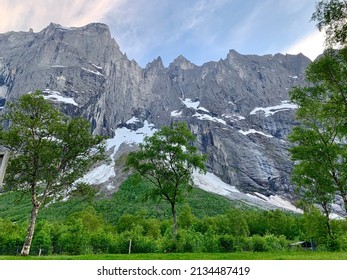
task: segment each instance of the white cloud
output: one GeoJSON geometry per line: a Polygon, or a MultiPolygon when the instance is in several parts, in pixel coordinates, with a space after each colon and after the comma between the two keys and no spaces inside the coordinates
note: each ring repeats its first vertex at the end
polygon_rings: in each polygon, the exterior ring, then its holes
{"type": "Polygon", "coordinates": [[[313,32],[312,32],[293,44],[293,45],[283,51],[284,53],[293,54],[303,53],[306,56],[313,60],[319,55],[323,53],[324,49],[324,34],[322,33],[317,30],[313,32]]]}
{"type": "Polygon", "coordinates": [[[118,4],[122,0],[100,0],[96,1],[92,0],[62,0],[58,1],[54,0],[32,0],[28,1],[16,0],[2,0],[0,12],[0,32],[15,31],[26,31],[30,28],[33,28],[35,32],[39,31],[45,27],[51,22],[53,22],[68,26],[74,26],[76,27],[85,25],[89,23],[102,21],[103,17],[112,9],[116,8],[118,4]]]}

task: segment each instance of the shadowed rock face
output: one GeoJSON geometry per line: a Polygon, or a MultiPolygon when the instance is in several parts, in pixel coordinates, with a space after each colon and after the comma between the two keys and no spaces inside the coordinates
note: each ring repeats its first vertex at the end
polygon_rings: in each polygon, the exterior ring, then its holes
{"type": "Polygon", "coordinates": [[[44,91],[48,98],[57,103],[65,113],[72,115],[82,115],[91,121],[94,132],[112,136],[114,128],[128,125],[132,130],[141,127],[146,119],[157,127],[169,124],[174,121],[186,121],[197,138],[197,145],[202,152],[208,153],[208,169],[230,184],[249,192],[257,191],[266,194],[276,192],[290,197],[292,192],[289,177],[292,165],[287,150],[289,144],[286,139],[294,123],[295,105],[289,103],[288,90],[294,86],[304,84],[304,71],[311,61],[302,55],[242,55],[233,50],[228,53],[226,58],[216,62],[208,62],[200,66],[194,65],[181,55],[165,68],[160,57],[149,64],[143,69],[134,61],[130,61],[120,50],[115,40],[112,39],[108,28],[105,24],[93,23],[81,28],[66,28],[56,24],[51,24],[40,32],[11,32],[0,35],[0,108],[5,100],[13,100],[22,94],[40,89],[44,91]],[[131,124],[125,123],[134,116],[139,120],[131,124]]]}

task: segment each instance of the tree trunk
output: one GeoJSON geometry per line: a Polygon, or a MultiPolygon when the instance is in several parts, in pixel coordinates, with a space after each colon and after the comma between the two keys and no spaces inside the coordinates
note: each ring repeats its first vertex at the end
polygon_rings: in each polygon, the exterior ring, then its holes
{"type": "Polygon", "coordinates": [[[330,224],[330,216],[329,218],[330,212],[328,210],[327,206],[325,205],[323,205],[323,208],[326,220],[326,224],[327,230],[329,237],[332,237],[333,236],[330,224]]]}
{"type": "Polygon", "coordinates": [[[28,256],[30,252],[30,249],[33,238],[35,227],[37,217],[39,209],[39,206],[33,206],[27,232],[26,238],[25,242],[21,251],[21,255],[24,256],[28,256]]]}
{"type": "Polygon", "coordinates": [[[347,196],[346,192],[342,189],[340,192],[340,194],[342,197],[344,204],[345,210],[347,213],[347,196]]]}
{"type": "Polygon", "coordinates": [[[171,208],[173,219],[173,239],[175,243],[177,239],[177,215],[175,207],[175,204],[171,204],[171,208]]]}

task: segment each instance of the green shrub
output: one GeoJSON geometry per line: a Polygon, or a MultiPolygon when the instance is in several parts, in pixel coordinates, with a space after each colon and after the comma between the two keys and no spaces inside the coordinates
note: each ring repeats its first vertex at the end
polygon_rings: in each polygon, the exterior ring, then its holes
{"type": "Polygon", "coordinates": [[[106,253],[112,253],[112,252],[114,248],[114,242],[115,238],[113,233],[103,231],[99,231],[92,234],[91,233],[90,240],[90,244],[92,247],[93,253],[97,254],[106,253]]]}
{"type": "Polygon", "coordinates": [[[210,231],[207,231],[203,236],[203,243],[204,243],[203,247],[203,251],[206,252],[214,253],[219,252],[221,251],[219,241],[219,236],[210,231]]]}
{"type": "Polygon", "coordinates": [[[266,251],[273,252],[282,251],[288,248],[289,245],[288,242],[284,236],[282,236],[278,237],[272,234],[266,234],[263,238],[265,242],[265,245],[266,251]]]}
{"type": "Polygon", "coordinates": [[[159,249],[158,242],[154,238],[145,236],[139,236],[132,240],[131,245],[131,253],[153,253],[158,251],[159,249]]]}
{"type": "Polygon", "coordinates": [[[188,230],[180,229],[178,230],[177,239],[177,252],[202,252],[204,247],[203,236],[201,233],[196,232],[192,230],[188,230]]]}
{"type": "Polygon", "coordinates": [[[83,223],[81,219],[76,219],[78,220],[74,220],[74,224],[70,225],[64,227],[64,230],[58,238],[57,245],[60,249],[62,253],[76,255],[84,254],[84,253],[92,251],[89,244],[89,237],[84,230],[83,223]]]}
{"type": "Polygon", "coordinates": [[[40,254],[44,255],[48,255],[52,254],[53,250],[52,235],[52,224],[51,224],[46,221],[41,221],[37,223],[37,224],[32,244],[31,249],[31,254],[37,255],[40,254]]]}
{"type": "Polygon", "coordinates": [[[265,240],[262,236],[256,235],[255,235],[251,237],[252,243],[252,248],[254,252],[263,252],[267,251],[266,241],[265,240]]]}
{"type": "Polygon", "coordinates": [[[338,250],[341,251],[347,251],[347,234],[343,234],[342,236],[342,234],[336,238],[336,241],[338,246],[338,250]]]}
{"type": "Polygon", "coordinates": [[[235,242],[235,238],[233,236],[229,235],[221,235],[223,236],[219,236],[218,243],[219,243],[220,251],[223,252],[231,252],[235,251],[234,244],[235,242]]]}
{"type": "Polygon", "coordinates": [[[160,244],[159,246],[160,252],[167,253],[173,253],[177,251],[177,244],[172,238],[172,236],[166,235],[160,240],[160,244]]]}
{"type": "Polygon", "coordinates": [[[5,255],[14,255],[19,254],[22,247],[24,243],[25,237],[25,225],[12,222],[12,221],[0,219],[0,254],[5,255]]]}

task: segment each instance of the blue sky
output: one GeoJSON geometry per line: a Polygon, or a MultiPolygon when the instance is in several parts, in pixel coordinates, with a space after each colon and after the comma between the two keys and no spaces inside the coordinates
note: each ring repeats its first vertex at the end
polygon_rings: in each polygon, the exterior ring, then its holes
{"type": "Polygon", "coordinates": [[[82,26],[92,22],[104,22],[110,27],[112,35],[128,58],[133,59],[143,67],[154,59],[161,55],[165,67],[178,56],[182,55],[195,64],[200,65],[211,60],[216,61],[225,57],[231,48],[243,54],[256,54],[297,53],[301,52],[313,59],[323,51],[323,36],[315,28],[314,23],[309,21],[314,10],[316,1],[312,0],[97,0],[1,0],[0,19],[0,32],[15,31],[26,31],[33,28],[36,33],[52,22],[66,26],[82,26]]]}

